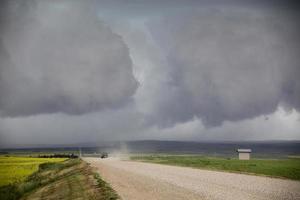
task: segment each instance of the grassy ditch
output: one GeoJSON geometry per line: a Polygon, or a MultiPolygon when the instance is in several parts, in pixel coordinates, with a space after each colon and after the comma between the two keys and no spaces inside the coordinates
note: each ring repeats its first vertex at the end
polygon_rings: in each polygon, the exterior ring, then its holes
{"type": "Polygon", "coordinates": [[[104,183],[98,183],[102,181],[98,175],[96,176],[89,165],[79,159],[70,159],[63,162],[51,163],[43,163],[39,165],[39,169],[22,182],[7,185],[0,187],[0,200],[11,200],[20,199],[24,200],[28,199],[41,199],[45,200],[64,199],[94,199],[105,200],[109,199],[113,200],[118,198],[117,194],[106,184],[104,188],[104,183]],[[103,191],[110,191],[110,193],[106,192],[103,191]]]}
{"type": "Polygon", "coordinates": [[[155,163],[188,167],[204,169],[225,171],[242,173],[246,173],[276,177],[291,179],[296,180],[300,180],[300,159],[298,158],[282,159],[278,160],[272,159],[262,159],[240,160],[236,159],[199,156],[195,156],[183,155],[184,156],[176,155],[144,155],[142,156],[132,156],[131,159],[134,160],[155,163]]]}
{"type": "Polygon", "coordinates": [[[99,174],[98,173],[94,173],[94,178],[97,180],[97,184],[101,192],[102,199],[109,200],[114,200],[119,199],[119,197],[117,193],[111,188],[109,184],[102,180],[99,174]]]}

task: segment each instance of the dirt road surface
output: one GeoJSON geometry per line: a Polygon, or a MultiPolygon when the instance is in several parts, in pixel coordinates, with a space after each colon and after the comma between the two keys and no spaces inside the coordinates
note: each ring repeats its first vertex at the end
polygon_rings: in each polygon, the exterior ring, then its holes
{"type": "Polygon", "coordinates": [[[213,200],[217,199],[224,200],[270,199],[274,200],[291,199],[300,199],[300,182],[296,181],[265,177],[230,173],[196,169],[181,167],[129,161],[124,161],[114,158],[103,159],[95,158],[85,158],[83,159],[97,169],[102,178],[110,184],[124,200],[177,200],[186,199],[191,200],[195,199],[204,200],[208,199],[213,200]]]}

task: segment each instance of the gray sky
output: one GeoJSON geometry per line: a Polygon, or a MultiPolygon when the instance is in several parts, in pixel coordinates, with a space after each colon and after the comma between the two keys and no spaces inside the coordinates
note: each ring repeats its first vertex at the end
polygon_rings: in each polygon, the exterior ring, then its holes
{"type": "Polygon", "coordinates": [[[0,146],[12,146],[16,144],[59,144],[92,142],[106,140],[162,139],[169,140],[300,140],[300,38],[299,6],[291,1],[250,1],[187,1],[172,0],[158,1],[115,0],[105,1],[59,1],[14,0],[1,2],[0,18],[0,146]]]}

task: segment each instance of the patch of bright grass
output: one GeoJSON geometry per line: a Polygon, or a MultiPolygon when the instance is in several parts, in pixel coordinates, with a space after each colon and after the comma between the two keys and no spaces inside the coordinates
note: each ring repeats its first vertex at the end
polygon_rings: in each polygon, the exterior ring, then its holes
{"type": "Polygon", "coordinates": [[[117,193],[111,188],[109,184],[102,180],[99,174],[97,173],[95,173],[94,176],[95,179],[97,180],[99,188],[100,188],[102,197],[103,200],[115,200],[119,199],[119,197],[117,193]]]}
{"type": "Polygon", "coordinates": [[[2,186],[15,183],[20,183],[24,181],[28,176],[35,172],[39,169],[39,165],[43,163],[61,162],[67,159],[63,158],[42,158],[20,157],[8,157],[2,156],[4,157],[0,157],[0,186],[2,186]]]}
{"type": "Polygon", "coordinates": [[[300,180],[300,158],[278,159],[262,159],[240,160],[236,159],[199,156],[192,156],[186,155],[182,156],[176,155],[147,155],[145,156],[132,156],[131,159],[134,160],[163,164],[181,166],[197,168],[205,169],[226,171],[233,172],[248,173],[262,175],[292,179],[296,180],[300,180]]]}
{"type": "Polygon", "coordinates": [[[12,184],[10,184],[0,187],[0,200],[16,200],[20,199],[24,200],[37,199],[41,199],[45,200],[49,199],[78,199],[87,200],[91,199],[98,200],[115,200],[119,198],[113,189],[107,183],[102,180],[98,174],[93,173],[92,168],[86,163],[79,159],[69,159],[62,162],[46,162],[39,165],[38,170],[27,177],[24,181],[12,184]]]}

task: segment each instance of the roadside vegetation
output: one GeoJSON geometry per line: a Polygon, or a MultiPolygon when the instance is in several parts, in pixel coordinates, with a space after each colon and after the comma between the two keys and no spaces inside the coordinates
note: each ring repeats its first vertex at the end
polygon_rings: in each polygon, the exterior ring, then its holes
{"type": "Polygon", "coordinates": [[[23,182],[27,177],[38,170],[40,164],[50,162],[61,162],[67,159],[63,158],[43,158],[21,157],[0,156],[0,186],[3,186],[8,184],[19,183],[23,182]]]}
{"type": "MultiPolygon", "coordinates": [[[[79,159],[70,159],[62,161],[39,163],[38,169],[22,181],[19,181],[1,186],[0,189],[0,200],[13,200],[20,199],[24,200],[37,199],[49,200],[60,199],[82,199],[111,200],[118,199],[118,196],[110,186],[101,179],[99,175],[94,173],[88,164],[79,159]]],[[[25,159],[32,159],[30,158],[22,158],[25,159]]],[[[44,159],[42,158],[34,158],[37,159],[44,159]]],[[[53,160],[58,158],[52,158],[53,160]]]]}
{"type": "Polygon", "coordinates": [[[132,156],[131,159],[133,160],[147,162],[162,164],[188,167],[204,169],[225,171],[243,173],[255,174],[260,175],[264,175],[274,177],[286,178],[296,180],[300,180],[300,158],[276,159],[261,159],[241,160],[229,158],[206,157],[204,156],[180,155],[143,155],[141,156],[132,156]]]}

